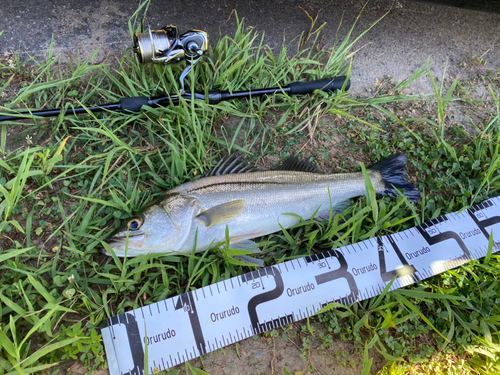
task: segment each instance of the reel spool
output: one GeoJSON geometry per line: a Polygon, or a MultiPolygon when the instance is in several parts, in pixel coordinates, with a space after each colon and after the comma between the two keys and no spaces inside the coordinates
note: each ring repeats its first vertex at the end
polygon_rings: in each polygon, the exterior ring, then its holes
{"type": "Polygon", "coordinates": [[[144,64],[150,63],[167,65],[186,61],[187,65],[181,75],[180,79],[181,87],[180,91],[181,95],[185,93],[184,88],[184,79],[193,67],[208,49],[208,34],[200,30],[190,30],[183,34],[179,34],[177,26],[171,25],[165,27],[159,30],[151,30],[150,25],[144,17],[147,24],[147,31],[145,31],[141,22],[141,32],[134,34],[134,44],[133,51],[136,53],[139,63],[144,64]]]}

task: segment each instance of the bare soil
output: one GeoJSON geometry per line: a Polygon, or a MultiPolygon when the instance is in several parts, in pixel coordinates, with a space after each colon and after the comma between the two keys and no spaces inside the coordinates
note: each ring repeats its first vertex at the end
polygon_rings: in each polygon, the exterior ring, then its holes
{"type": "MultiPolygon", "coordinates": [[[[334,335],[333,340],[327,347],[321,347],[321,340],[311,340],[309,348],[303,348],[303,340],[311,336],[307,333],[301,335],[299,324],[295,324],[292,330],[287,332],[287,337],[282,336],[282,331],[278,330],[279,334],[276,338],[263,335],[253,337],[208,354],[201,359],[190,361],[190,366],[200,369],[212,375],[248,375],[283,374],[287,372],[296,375],[319,374],[332,375],[359,375],[363,367],[363,353],[361,347],[357,347],[351,342],[347,342],[334,335]],[[292,332],[296,333],[296,337],[290,337],[292,332]]],[[[64,362],[59,367],[62,374],[70,375],[83,375],[89,371],[79,362],[64,362]]],[[[370,350],[369,354],[373,361],[370,374],[375,374],[382,368],[386,361],[376,350],[370,350]]],[[[186,365],[182,364],[171,369],[169,371],[180,370],[179,375],[186,374],[186,365]]],[[[321,323],[312,322],[311,325],[315,331],[325,331],[321,323]]],[[[98,375],[109,375],[108,370],[100,370],[92,373],[98,375]]]]}

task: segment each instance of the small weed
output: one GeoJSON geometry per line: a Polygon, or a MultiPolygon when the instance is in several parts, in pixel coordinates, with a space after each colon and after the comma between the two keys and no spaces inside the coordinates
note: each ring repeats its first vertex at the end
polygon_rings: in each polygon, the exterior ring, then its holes
{"type": "MultiPolygon", "coordinates": [[[[86,338],[77,342],[76,345],[66,346],[62,349],[63,353],[60,359],[77,359],[82,362],[89,371],[88,373],[90,374],[97,369],[101,367],[105,363],[104,354],[104,349],[102,343],[101,335],[98,334],[96,329],[91,329],[89,335],[84,332],[88,330],[82,327],[82,322],[80,321],[72,326],[67,327],[63,326],[61,328],[62,335],[69,338],[76,337],[86,337],[86,338]]],[[[59,360],[58,358],[54,358],[55,360],[59,360]]]]}

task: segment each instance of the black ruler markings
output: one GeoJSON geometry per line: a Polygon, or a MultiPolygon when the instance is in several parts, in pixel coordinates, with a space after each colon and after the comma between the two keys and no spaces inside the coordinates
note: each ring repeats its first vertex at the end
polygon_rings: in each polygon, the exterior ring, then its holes
{"type": "MultiPolygon", "coordinates": [[[[393,284],[391,290],[396,286],[407,285],[461,265],[470,260],[479,258],[487,254],[487,246],[482,245],[468,249],[459,234],[446,227],[445,223],[470,217],[481,231],[485,238],[489,238],[488,228],[500,222],[500,214],[489,215],[483,211],[493,207],[497,207],[496,199],[486,201],[467,210],[458,215],[452,214],[440,216],[428,222],[395,235],[382,237],[382,247],[392,247],[400,261],[404,264],[398,242],[414,236],[418,234],[431,246],[440,242],[451,239],[455,241],[463,251],[463,255],[447,260],[434,262],[432,267],[421,267],[417,270],[411,265],[413,271],[399,277],[393,284]],[[421,277],[415,277],[418,271],[421,277]]],[[[347,264],[351,259],[344,251],[352,255],[358,253],[354,245],[349,245],[353,248],[354,254],[349,250],[349,246],[297,259],[298,269],[294,267],[293,260],[284,263],[287,273],[293,272],[287,268],[287,263],[291,265],[294,271],[299,272],[302,267],[300,262],[304,261],[307,267],[317,264],[324,258],[326,263],[329,258],[336,258],[339,264],[333,271],[328,263],[329,272],[323,272],[316,276],[317,285],[340,279],[346,280],[349,284],[350,274],[347,264]]],[[[142,354],[142,362],[133,357],[134,369],[122,375],[139,374],[142,370],[143,357],[142,344],[135,311],[107,319],[115,354],[120,348],[115,347],[113,338],[116,337],[115,325],[125,325],[130,345],[139,344],[142,354]],[[137,339],[130,334],[136,328],[137,339]]],[[[274,278],[276,287],[270,290],[262,288],[256,291],[261,300],[260,304],[265,304],[277,298],[283,294],[284,285],[279,285],[278,278],[282,282],[280,265],[259,270],[237,277],[239,287],[243,287],[240,279],[247,285],[258,277],[264,286],[262,276],[274,278]]],[[[241,337],[248,337],[256,333],[281,326],[312,315],[318,310],[314,302],[310,311],[305,305],[306,313],[299,308],[297,313],[294,308],[289,315],[283,316],[279,315],[276,319],[264,319],[261,323],[257,313],[249,332],[243,325],[241,337]]],[[[346,293],[333,301],[347,304],[373,297],[381,293],[385,285],[380,283],[371,284],[372,293],[364,286],[364,292],[360,292],[354,280],[354,285],[349,285],[350,293],[346,293]]],[[[191,292],[173,298],[178,298],[178,303],[182,308],[189,307],[190,318],[198,313],[194,300],[198,301],[197,291],[191,292]]],[[[193,346],[190,350],[191,358],[195,357],[197,350],[201,355],[207,352],[198,339],[198,350],[193,346]]],[[[183,361],[176,352],[180,362],[174,361],[169,353],[170,362],[165,363],[160,356],[164,369],[179,364],[183,361]]],[[[362,249],[361,243],[356,244],[360,251],[370,250],[369,244],[376,250],[380,243],[375,247],[371,240],[361,241],[367,250],[362,249]]],[[[234,339],[230,332],[227,340],[222,336],[223,343],[231,343],[240,338],[240,334],[237,330],[234,339]]],[[[143,320],[147,320],[141,307],[141,313],[143,320]]],[[[201,289],[205,300],[207,297],[204,291],[206,287],[201,289]]],[[[208,340],[206,344],[211,352],[212,348],[208,340]]],[[[172,300],[175,310],[179,309],[173,299],[172,300]]],[[[154,315],[149,304],[150,317],[154,315]]],[[[166,301],[164,301],[165,309],[169,311],[166,301]]],[[[320,308],[327,304],[318,302],[320,308]]],[[[158,314],[162,313],[157,303],[158,314]]],[[[231,278],[232,289],[236,289],[231,278]]],[[[186,348],[186,358],[190,358],[186,348]]],[[[223,280],[224,289],[228,290],[223,280]]],[[[151,359],[156,367],[155,359],[151,359]]],[[[132,355],[139,352],[131,351],[132,355]]],[[[498,250],[499,243],[495,243],[498,250]]],[[[213,294],[209,284],[209,291],[213,294]]],[[[107,345],[105,350],[110,350],[107,345]]],[[[217,290],[221,293],[217,284],[217,290]]]]}

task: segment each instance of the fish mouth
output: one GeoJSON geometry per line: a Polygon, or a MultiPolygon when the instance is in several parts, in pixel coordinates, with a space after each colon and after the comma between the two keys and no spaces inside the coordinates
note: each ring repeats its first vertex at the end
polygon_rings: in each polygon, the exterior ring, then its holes
{"type": "MultiPolygon", "coordinates": [[[[112,248],[125,248],[127,244],[127,237],[119,236],[112,236],[114,237],[110,237],[107,241],[108,245],[112,248]]],[[[144,245],[145,235],[143,234],[136,234],[138,235],[130,236],[129,234],[128,241],[128,247],[131,248],[140,248],[144,245]]]]}

